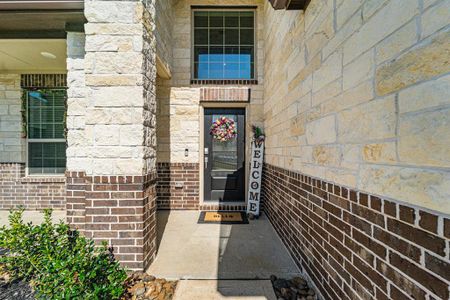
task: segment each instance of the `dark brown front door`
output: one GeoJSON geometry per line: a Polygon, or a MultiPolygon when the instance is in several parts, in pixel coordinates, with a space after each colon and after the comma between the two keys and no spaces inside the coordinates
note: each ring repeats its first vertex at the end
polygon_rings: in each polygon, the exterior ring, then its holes
{"type": "Polygon", "coordinates": [[[204,175],[205,180],[204,187],[204,201],[224,201],[228,202],[235,201],[245,201],[245,195],[245,109],[205,109],[204,152],[204,175]],[[237,132],[236,136],[232,139],[227,141],[219,141],[212,136],[210,132],[211,126],[215,121],[222,117],[226,117],[234,120],[236,126],[237,132]]]}

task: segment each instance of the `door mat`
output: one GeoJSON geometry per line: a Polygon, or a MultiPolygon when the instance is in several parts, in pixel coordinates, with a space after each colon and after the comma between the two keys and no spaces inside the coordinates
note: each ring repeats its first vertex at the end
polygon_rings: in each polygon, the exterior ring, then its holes
{"type": "Polygon", "coordinates": [[[227,211],[202,211],[199,218],[198,223],[201,224],[248,224],[247,216],[245,212],[227,211]]]}

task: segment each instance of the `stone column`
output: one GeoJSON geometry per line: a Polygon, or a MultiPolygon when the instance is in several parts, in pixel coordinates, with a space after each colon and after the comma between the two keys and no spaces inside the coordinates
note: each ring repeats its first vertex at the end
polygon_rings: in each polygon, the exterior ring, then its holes
{"type": "MultiPolygon", "coordinates": [[[[85,2],[85,15],[88,22],[85,26],[86,41],[85,46],[84,68],[86,91],[84,115],[84,128],[81,133],[69,128],[68,139],[68,175],[74,184],[68,186],[68,193],[75,192],[84,187],[83,192],[77,192],[84,200],[84,211],[85,217],[84,234],[98,242],[105,240],[114,246],[116,257],[128,268],[136,270],[144,270],[153,259],[155,252],[156,226],[155,222],[156,200],[155,185],[156,181],[155,152],[156,145],[155,130],[155,82],[156,78],[154,28],[154,1],[102,1],[92,0],[85,2]]],[[[76,102],[69,102],[69,112],[72,105],[76,107],[76,102]]]]}
{"type": "Polygon", "coordinates": [[[67,220],[73,227],[83,231],[85,223],[85,196],[84,177],[85,171],[83,166],[87,164],[87,154],[86,147],[88,146],[84,138],[85,128],[86,92],[84,66],[85,50],[85,36],[83,32],[68,32],[67,35],[67,98],[67,115],[66,120],[68,145],[66,153],[67,159],[67,169],[72,171],[66,173],[67,180],[66,181],[67,188],[66,197],[66,204],[67,220]],[[80,170],[80,172],[74,172],[74,170],[80,170]]]}

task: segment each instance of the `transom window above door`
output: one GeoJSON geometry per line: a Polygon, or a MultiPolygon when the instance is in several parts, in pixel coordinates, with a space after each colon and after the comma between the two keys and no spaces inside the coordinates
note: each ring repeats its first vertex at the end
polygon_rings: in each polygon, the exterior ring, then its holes
{"type": "Polygon", "coordinates": [[[250,10],[211,11],[199,10],[193,12],[194,23],[193,54],[193,78],[201,80],[240,79],[254,79],[255,75],[254,67],[255,55],[255,26],[254,11],[250,10]]]}

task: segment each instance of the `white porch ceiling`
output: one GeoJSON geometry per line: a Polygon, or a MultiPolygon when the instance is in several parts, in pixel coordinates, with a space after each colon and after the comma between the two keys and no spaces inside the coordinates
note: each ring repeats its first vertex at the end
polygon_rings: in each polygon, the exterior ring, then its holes
{"type": "Polygon", "coordinates": [[[0,73],[66,73],[66,39],[0,39],[0,73]],[[41,52],[48,52],[56,56],[56,59],[46,58],[40,54],[41,52]]]}

